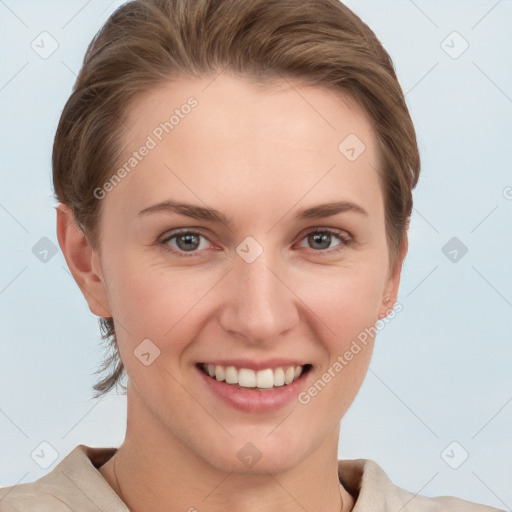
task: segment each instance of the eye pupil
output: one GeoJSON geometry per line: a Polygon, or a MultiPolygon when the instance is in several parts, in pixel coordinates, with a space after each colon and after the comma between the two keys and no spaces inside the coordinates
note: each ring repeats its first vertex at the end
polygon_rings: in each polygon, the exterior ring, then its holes
{"type": "Polygon", "coordinates": [[[199,245],[199,240],[197,235],[191,234],[185,234],[177,237],[177,243],[178,247],[182,250],[189,251],[197,249],[199,245]],[[181,246],[181,242],[185,242],[183,246],[181,246]]]}
{"type": "Polygon", "coordinates": [[[327,233],[317,233],[315,234],[310,236],[310,239],[312,239],[314,244],[319,243],[321,244],[321,247],[315,247],[317,248],[324,249],[329,247],[331,240],[331,235],[327,233]]]}

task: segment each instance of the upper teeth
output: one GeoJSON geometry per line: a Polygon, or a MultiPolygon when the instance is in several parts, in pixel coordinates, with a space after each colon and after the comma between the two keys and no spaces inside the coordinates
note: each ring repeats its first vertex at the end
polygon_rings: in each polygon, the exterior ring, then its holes
{"type": "Polygon", "coordinates": [[[204,370],[213,378],[219,381],[224,381],[229,384],[237,384],[242,387],[247,387],[268,389],[273,387],[286,385],[291,383],[300,376],[303,370],[303,366],[298,366],[280,367],[273,369],[270,368],[258,371],[255,371],[251,369],[243,368],[238,369],[233,366],[224,366],[208,364],[203,364],[204,370]]]}

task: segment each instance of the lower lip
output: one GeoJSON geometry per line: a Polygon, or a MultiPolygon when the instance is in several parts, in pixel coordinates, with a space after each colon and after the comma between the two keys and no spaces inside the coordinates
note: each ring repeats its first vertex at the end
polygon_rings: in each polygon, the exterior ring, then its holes
{"type": "Polygon", "coordinates": [[[259,390],[256,388],[240,388],[212,378],[196,367],[195,368],[211,391],[224,402],[237,409],[249,412],[266,412],[276,410],[296,399],[301,390],[305,385],[306,379],[310,372],[303,373],[299,378],[290,384],[272,388],[265,390],[259,390]]]}

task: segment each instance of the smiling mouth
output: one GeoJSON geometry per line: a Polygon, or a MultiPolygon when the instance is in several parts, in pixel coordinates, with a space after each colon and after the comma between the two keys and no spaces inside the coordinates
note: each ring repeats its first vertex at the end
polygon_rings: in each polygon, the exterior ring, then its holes
{"type": "Polygon", "coordinates": [[[288,386],[309,372],[312,366],[310,363],[302,366],[286,366],[274,368],[270,368],[257,371],[246,368],[237,368],[233,366],[226,366],[198,363],[197,366],[201,371],[213,379],[242,389],[246,389],[250,388],[262,390],[270,390],[279,387],[288,386]]]}

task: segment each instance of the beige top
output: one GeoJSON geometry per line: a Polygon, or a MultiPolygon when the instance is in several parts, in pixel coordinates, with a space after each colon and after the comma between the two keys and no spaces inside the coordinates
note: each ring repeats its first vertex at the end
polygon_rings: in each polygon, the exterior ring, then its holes
{"type": "MultiPolygon", "coordinates": [[[[0,489],[0,512],[67,512],[71,511],[90,512],[129,512],[127,506],[123,503],[98,470],[115,452],[117,448],[96,448],[79,445],[64,458],[52,471],[34,482],[21,484],[0,489]]],[[[473,503],[455,497],[441,497],[431,498],[414,494],[394,485],[381,468],[373,461],[368,459],[338,460],[339,478],[346,490],[356,498],[353,512],[502,512],[503,510],[473,503]]]]}

